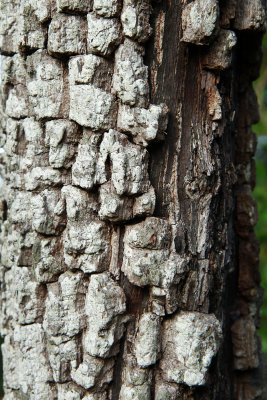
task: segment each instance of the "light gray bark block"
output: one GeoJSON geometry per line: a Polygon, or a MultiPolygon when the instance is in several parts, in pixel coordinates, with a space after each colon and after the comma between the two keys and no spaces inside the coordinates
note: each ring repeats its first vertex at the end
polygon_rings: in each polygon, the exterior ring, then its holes
{"type": "Polygon", "coordinates": [[[63,14],[57,14],[52,20],[49,26],[48,35],[48,52],[51,54],[64,54],[68,55],[79,54],[86,54],[86,42],[87,28],[86,21],[83,17],[63,14]]]}
{"type": "Polygon", "coordinates": [[[49,56],[45,49],[44,51],[38,50],[38,51],[27,57],[27,88],[29,92],[30,104],[34,111],[37,119],[50,118],[61,118],[65,116],[67,111],[65,107],[66,100],[63,96],[67,94],[63,92],[64,86],[63,78],[64,72],[62,63],[58,60],[49,56]]]}
{"type": "Polygon", "coordinates": [[[69,223],[64,233],[63,241],[64,249],[64,259],[67,266],[71,268],[80,268],[84,273],[102,272],[108,268],[110,257],[110,232],[108,227],[102,221],[94,220],[89,221],[80,221],[73,223],[69,223]]]}
{"type": "Polygon", "coordinates": [[[99,54],[103,56],[107,56],[111,54],[120,43],[121,41],[121,28],[118,19],[109,19],[97,17],[93,14],[89,13],[87,16],[88,27],[87,48],[88,52],[93,53],[99,54]]]}
{"type": "Polygon", "coordinates": [[[123,32],[126,36],[138,41],[139,42],[144,42],[149,39],[150,35],[152,34],[152,30],[149,22],[151,11],[151,5],[149,0],[142,0],[138,1],[134,0],[124,0],[123,7],[121,15],[121,19],[123,28],[123,32]]]}
{"type": "Polygon", "coordinates": [[[167,129],[168,117],[168,109],[166,105],[162,104],[158,106],[156,105],[150,105],[148,109],[135,107],[130,107],[126,105],[120,105],[118,113],[118,128],[124,132],[130,133],[133,137],[134,142],[141,145],[146,146],[153,141],[163,140],[167,129]]]}
{"type": "Polygon", "coordinates": [[[183,36],[181,40],[185,42],[193,43],[199,45],[209,44],[213,38],[216,33],[217,26],[218,22],[219,10],[218,0],[195,0],[185,6],[182,13],[182,20],[183,36]]]}
{"type": "Polygon", "coordinates": [[[45,128],[45,142],[48,147],[49,145],[49,163],[51,167],[56,168],[69,168],[72,164],[74,155],[76,151],[76,145],[79,140],[80,136],[77,125],[71,121],[65,120],[54,120],[46,123],[45,128]]]}
{"type": "Polygon", "coordinates": [[[57,0],[57,10],[60,12],[75,13],[85,13],[85,14],[91,10],[92,6],[92,0],[57,0]]]}
{"type": "MultiPolygon", "coordinates": [[[[85,339],[84,344],[86,352],[92,356],[102,357],[106,358],[113,354],[113,347],[122,336],[124,332],[124,327],[125,319],[124,315],[126,311],[126,299],[122,289],[117,283],[116,284],[106,272],[102,274],[92,275],[89,285],[86,300],[85,308],[88,319],[88,328],[85,334],[85,339]]],[[[114,350],[117,354],[118,349],[114,350]]]]}
{"type": "Polygon", "coordinates": [[[126,38],[124,42],[115,53],[115,65],[113,81],[113,90],[122,102],[131,106],[144,107],[148,105],[149,88],[148,81],[148,72],[147,68],[144,64],[143,59],[144,49],[131,40],[126,38]]]}
{"type": "Polygon", "coordinates": [[[95,12],[99,15],[109,18],[117,15],[120,10],[121,6],[121,0],[94,0],[94,6],[93,8],[95,12]]]}
{"type": "Polygon", "coordinates": [[[211,314],[203,314],[195,312],[181,312],[163,324],[163,340],[162,347],[163,355],[160,366],[167,380],[179,383],[184,383],[190,386],[205,384],[206,374],[209,366],[219,347],[221,338],[221,328],[218,320],[211,314]]]}

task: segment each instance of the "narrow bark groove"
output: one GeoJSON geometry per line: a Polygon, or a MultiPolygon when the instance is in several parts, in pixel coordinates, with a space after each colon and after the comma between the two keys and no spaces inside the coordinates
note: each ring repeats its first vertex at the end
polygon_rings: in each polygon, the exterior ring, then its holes
{"type": "Polygon", "coordinates": [[[255,137],[250,128],[258,117],[252,83],[259,71],[261,39],[264,31],[265,5],[262,0],[195,0],[191,1],[109,0],[3,0],[1,4],[0,48],[2,56],[1,117],[2,174],[1,203],[1,334],[4,338],[3,347],[5,400],[181,400],[264,399],[265,361],[256,331],[260,323],[259,313],[262,295],[258,270],[258,244],[253,230],[256,220],[256,207],[253,200],[255,137]]]}

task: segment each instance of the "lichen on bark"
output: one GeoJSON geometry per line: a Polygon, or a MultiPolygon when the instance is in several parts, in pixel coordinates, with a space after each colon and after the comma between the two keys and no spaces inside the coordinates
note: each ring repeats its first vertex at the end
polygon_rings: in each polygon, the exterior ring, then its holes
{"type": "Polygon", "coordinates": [[[263,397],[263,359],[256,330],[259,325],[260,288],[257,272],[257,246],[253,231],[256,218],[255,204],[252,199],[254,139],[250,126],[257,118],[251,81],[256,78],[260,62],[258,56],[264,24],[265,9],[261,1],[217,1],[83,0],[3,1],[1,5],[0,43],[2,67],[1,106],[2,185],[1,250],[1,334],[4,338],[3,348],[5,400],[103,400],[254,399],[263,397]],[[247,42],[252,53],[243,52],[247,42]]]}

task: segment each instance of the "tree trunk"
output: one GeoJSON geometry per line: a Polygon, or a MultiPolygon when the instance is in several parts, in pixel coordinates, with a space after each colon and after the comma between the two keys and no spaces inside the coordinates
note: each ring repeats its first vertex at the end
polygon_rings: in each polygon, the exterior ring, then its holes
{"type": "Polygon", "coordinates": [[[1,0],[2,104],[1,118],[3,155],[2,166],[2,237],[1,262],[2,302],[1,333],[4,338],[3,351],[5,400],[21,399],[26,400],[121,400],[234,399],[243,400],[264,399],[265,360],[256,330],[259,326],[262,294],[258,269],[258,243],[253,231],[257,214],[252,192],[255,177],[253,156],[256,141],[250,126],[258,120],[256,100],[252,85],[258,74],[261,58],[260,50],[265,18],[265,0],[167,0],[161,1],[139,0],[62,0],[1,0]]]}

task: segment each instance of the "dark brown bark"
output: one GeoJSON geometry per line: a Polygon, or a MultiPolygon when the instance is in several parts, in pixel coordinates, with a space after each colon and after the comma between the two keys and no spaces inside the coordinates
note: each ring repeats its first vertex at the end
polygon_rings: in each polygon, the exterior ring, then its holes
{"type": "MultiPolygon", "coordinates": [[[[256,138],[250,126],[258,121],[257,101],[251,82],[258,77],[261,63],[261,42],[263,33],[248,30],[237,32],[237,44],[233,51],[231,67],[223,71],[216,63],[216,53],[208,57],[215,57],[214,68],[210,69],[204,61],[210,48],[181,42],[182,32],[181,22],[182,4],[171,0],[155,7],[153,15],[153,38],[149,41],[146,60],[150,68],[150,81],[152,89],[152,101],[157,103],[164,102],[169,106],[170,112],[167,136],[163,144],[154,145],[151,152],[151,181],[156,190],[157,199],[155,216],[171,218],[177,226],[176,242],[180,253],[191,259],[192,269],[177,287],[180,309],[213,313],[223,322],[224,336],[223,344],[214,362],[207,387],[194,390],[181,388],[181,398],[214,399],[253,399],[263,395],[265,385],[263,377],[266,373],[264,356],[260,355],[260,362],[251,360],[256,355],[251,353],[251,347],[257,346],[256,353],[260,354],[260,339],[255,340],[255,329],[260,327],[260,310],[263,292],[260,286],[259,265],[259,246],[253,230],[256,216],[252,219],[250,215],[256,213],[256,206],[252,196],[255,180],[254,156],[256,147],[256,138]],[[201,257],[196,251],[197,229],[202,200],[208,192],[212,194],[208,241],[206,245],[205,258],[209,260],[209,267],[203,272],[201,265],[201,257]],[[213,122],[208,110],[216,84],[222,97],[222,116],[214,133],[212,128],[213,122]],[[206,153],[216,166],[215,171],[208,177],[206,153]],[[190,184],[197,189],[189,197],[184,184],[189,173],[190,184]],[[234,361],[241,351],[243,358],[242,371],[236,370],[234,361]],[[198,148],[192,153],[192,141],[198,134],[198,148]],[[188,293],[185,301],[181,300],[181,294],[188,293]],[[258,310],[251,315],[251,310],[253,306],[258,310]],[[235,323],[244,320],[244,325],[235,323]],[[247,168],[251,171],[247,179],[247,168]]],[[[224,19],[231,10],[230,2],[221,2],[221,28],[229,28],[234,22],[224,19]]]]}

